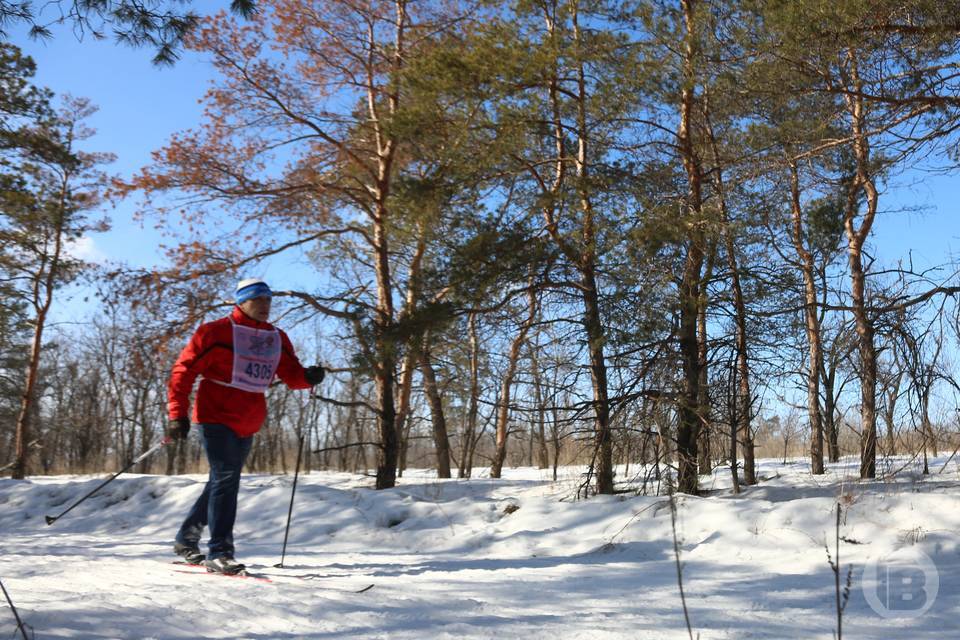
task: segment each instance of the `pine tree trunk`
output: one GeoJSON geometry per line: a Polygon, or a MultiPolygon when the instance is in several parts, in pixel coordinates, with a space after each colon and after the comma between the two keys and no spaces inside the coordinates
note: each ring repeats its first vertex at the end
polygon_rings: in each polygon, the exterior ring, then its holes
{"type": "Polygon", "coordinates": [[[53,299],[54,286],[60,274],[60,264],[64,238],[64,229],[66,222],[66,200],[71,177],[69,173],[64,173],[59,188],[58,208],[56,212],[56,222],[51,232],[53,247],[51,252],[43,256],[43,264],[32,282],[31,302],[35,312],[34,323],[34,333],[27,368],[27,373],[15,428],[14,443],[15,457],[11,475],[12,479],[24,479],[27,473],[30,448],[31,417],[34,413],[34,397],[37,387],[45,324],[53,299]]]}
{"type": "MultiPolygon", "coordinates": [[[[395,320],[387,227],[390,216],[388,205],[392,178],[392,169],[397,150],[396,140],[390,137],[379,116],[379,106],[385,99],[388,112],[392,116],[398,112],[400,97],[399,87],[393,85],[385,96],[371,84],[367,89],[367,106],[374,131],[377,156],[377,172],[374,193],[375,208],[372,214],[374,259],[377,285],[377,301],[375,325],[375,352],[373,365],[378,407],[377,426],[379,445],[377,457],[376,490],[395,487],[399,454],[399,440],[396,422],[395,388],[395,351],[397,346],[391,336],[395,320]]],[[[391,55],[394,70],[398,75],[404,63],[405,49],[405,31],[408,19],[405,0],[396,0],[394,4],[396,15],[394,26],[395,39],[391,55]]],[[[369,45],[371,52],[380,46],[375,31],[371,29],[369,45]]]]}
{"type": "Polygon", "coordinates": [[[387,489],[395,486],[399,453],[399,442],[396,426],[396,413],[394,401],[394,376],[395,360],[393,356],[394,346],[389,334],[393,323],[393,309],[389,257],[384,223],[387,211],[383,207],[380,212],[379,221],[375,225],[375,235],[377,287],[378,294],[377,317],[375,324],[376,340],[375,349],[374,376],[377,395],[377,427],[380,446],[378,450],[376,480],[376,489],[387,489]]]}
{"type": "Polygon", "coordinates": [[[737,391],[732,389],[730,392],[733,407],[732,414],[729,445],[730,445],[730,460],[732,487],[734,494],[739,494],[741,490],[738,469],[738,432],[737,425],[739,424],[738,411],[741,411],[738,406],[737,397],[737,391]]]}
{"type": "MultiPolygon", "coordinates": [[[[603,347],[605,339],[599,308],[599,291],[596,280],[597,254],[593,207],[588,183],[587,156],[589,133],[586,120],[588,99],[586,76],[582,61],[574,60],[578,88],[575,95],[576,121],[575,129],[576,151],[573,160],[577,182],[577,194],[579,198],[579,240],[560,232],[557,216],[556,198],[560,193],[571,160],[566,148],[569,129],[563,122],[563,112],[566,107],[560,100],[560,74],[555,61],[549,87],[549,100],[552,111],[552,133],[555,150],[553,182],[543,189],[543,196],[549,196],[549,204],[542,209],[548,232],[569,262],[579,272],[582,300],[584,305],[582,318],[587,336],[593,394],[595,452],[593,470],[596,474],[597,492],[613,493],[612,439],[610,431],[606,365],[603,347]]],[[[573,41],[579,46],[582,40],[578,19],[578,5],[574,2],[570,7],[573,41]]],[[[552,36],[556,33],[555,14],[547,14],[547,30],[552,36]]]]}
{"type": "Polygon", "coordinates": [[[421,373],[423,377],[424,389],[430,405],[431,411],[435,452],[437,459],[437,473],[439,478],[451,478],[450,453],[449,441],[442,399],[430,358],[430,351],[429,344],[430,336],[428,331],[424,338],[419,354],[421,373]]]}
{"type": "Polygon", "coordinates": [[[739,433],[743,444],[744,460],[744,484],[753,485],[757,483],[751,411],[752,397],[748,355],[747,314],[741,285],[739,268],[731,228],[723,205],[724,229],[729,268],[731,275],[735,309],[735,339],[737,378],[737,415],[735,431],[739,433]]]}
{"type": "MultiPolygon", "coordinates": [[[[857,331],[860,341],[859,351],[861,364],[861,427],[862,431],[860,476],[864,479],[876,478],[876,383],[877,369],[874,342],[874,332],[872,324],[866,317],[865,309],[855,300],[854,307],[860,306],[861,310],[857,322],[857,331]]],[[[861,273],[855,277],[854,289],[862,291],[864,278],[861,273]]]]}
{"type": "Polygon", "coordinates": [[[536,420],[537,430],[536,435],[537,443],[536,464],[539,469],[546,469],[549,465],[549,452],[547,447],[545,426],[546,420],[546,410],[543,393],[542,376],[539,366],[539,359],[537,353],[537,345],[527,342],[530,354],[530,363],[534,392],[534,399],[537,409],[537,416],[536,420]]]}
{"type": "MultiPolygon", "coordinates": [[[[417,361],[416,338],[411,338],[402,362],[398,388],[396,430],[400,438],[399,470],[398,476],[402,476],[407,464],[407,455],[409,444],[409,426],[406,421],[409,415],[413,376],[417,361]]],[[[427,228],[423,222],[417,222],[417,244],[410,261],[407,287],[404,306],[401,316],[401,322],[411,317],[416,311],[421,288],[421,276],[423,257],[425,253],[427,242],[426,238],[427,228]]]]}
{"type": "Polygon", "coordinates": [[[517,334],[512,341],[508,357],[507,369],[501,384],[496,426],[496,448],[491,468],[491,478],[500,478],[507,451],[508,426],[511,393],[521,349],[526,340],[527,333],[534,322],[538,311],[538,302],[533,280],[531,275],[528,290],[528,314],[517,334]]]}
{"type": "Polygon", "coordinates": [[[468,333],[470,340],[470,378],[468,407],[462,445],[458,478],[469,478],[472,474],[472,455],[477,424],[479,405],[479,341],[476,326],[476,313],[470,313],[468,321],[468,333]]]}
{"type": "Polygon", "coordinates": [[[859,343],[861,395],[861,454],[860,477],[866,479],[876,477],[876,406],[877,364],[874,340],[875,329],[866,309],[866,274],[863,267],[862,248],[870,232],[877,211],[878,195],[871,174],[871,156],[865,121],[865,104],[862,95],[855,51],[847,50],[848,68],[854,94],[844,94],[850,117],[854,156],[856,164],[856,175],[848,191],[844,225],[848,241],[848,252],[851,283],[851,302],[859,343]],[[860,226],[856,226],[856,219],[859,209],[859,195],[862,190],[866,197],[866,206],[860,226]]]}
{"type": "Polygon", "coordinates": [[[803,230],[803,219],[800,198],[799,175],[796,163],[792,161],[790,165],[791,183],[791,212],[793,231],[792,237],[794,246],[800,261],[804,285],[805,307],[804,313],[808,347],[807,404],[808,418],[811,431],[811,470],[814,475],[824,474],[824,433],[819,405],[820,373],[823,355],[818,310],[813,256],[805,246],[803,230]]]}
{"type": "Polygon", "coordinates": [[[677,134],[678,146],[687,179],[687,197],[682,217],[687,233],[687,244],[682,277],[679,288],[680,319],[678,336],[683,380],[683,386],[679,406],[679,423],[677,429],[677,461],[678,467],[677,490],[686,493],[696,493],[698,488],[697,462],[699,433],[701,422],[699,413],[700,395],[700,359],[697,328],[701,302],[702,272],[705,257],[702,224],[702,166],[693,146],[694,79],[694,65],[697,52],[694,19],[694,0],[681,0],[685,28],[682,70],[683,82],[680,99],[680,121],[677,134]]]}
{"type": "Polygon", "coordinates": [[[405,354],[402,362],[400,374],[397,405],[396,429],[400,438],[399,447],[400,445],[398,477],[401,477],[407,466],[407,456],[409,444],[409,425],[408,420],[414,368],[416,368],[416,351],[410,347],[405,354]]]}
{"type": "MultiPolygon", "coordinates": [[[[709,475],[712,471],[710,439],[712,432],[712,420],[709,389],[708,349],[707,310],[707,302],[704,298],[699,305],[698,316],[698,346],[700,362],[699,404],[699,412],[701,420],[698,448],[698,474],[703,475],[709,475]]],[[[710,254],[705,280],[709,280],[715,251],[715,246],[710,254]]]]}
{"type": "Polygon", "coordinates": [[[524,323],[512,342],[508,356],[507,368],[502,380],[497,412],[497,418],[495,435],[496,439],[496,447],[490,473],[490,478],[501,478],[502,470],[507,454],[507,444],[509,432],[509,417],[512,387],[515,376],[521,348],[524,342],[529,323],[524,323]]]}
{"type": "Polygon", "coordinates": [[[830,372],[826,370],[826,358],[822,358],[821,363],[821,376],[823,383],[824,404],[822,418],[827,443],[828,457],[829,462],[838,463],[840,458],[839,441],[839,430],[836,420],[836,408],[834,392],[836,369],[832,364],[830,372]]]}
{"type": "Polygon", "coordinates": [[[679,337],[679,349],[682,362],[683,388],[680,398],[679,414],[676,441],[678,472],[677,488],[680,492],[695,494],[698,488],[697,459],[698,448],[697,443],[701,421],[698,413],[699,401],[700,364],[697,334],[697,321],[699,302],[699,261],[703,255],[693,248],[688,255],[684,278],[681,284],[681,303],[679,337]]]}
{"type": "MultiPolygon", "coordinates": [[[[588,173],[588,147],[589,135],[586,116],[588,98],[585,68],[580,60],[577,64],[577,152],[575,158],[575,169],[581,216],[581,244],[576,262],[579,271],[584,307],[584,323],[587,336],[591,376],[593,388],[595,449],[594,466],[596,477],[596,489],[599,494],[614,494],[613,441],[610,422],[607,371],[604,350],[605,336],[600,309],[600,293],[596,278],[597,256],[595,217],[591,195],[587,188],[588,173]]],[[[572,19],[574,41],[578,44],[582,41],[578,19],[578,6],[575,2],[573,6],[572,19]]]]}
{"type": "Polygon", "coordinates": [[[596,489],[601,494],[612,494],[614,490],[614,480],[612,446],[612,436],[609,420],[609,407],[607,373],[603,345],[605,339],[601,322],[598,296],[593,268],[586,268],[581,279],[585,309],[585,321],[587,332],[591,375],[593,386],[594,416],[596,489]]]}
{"type": "Polygon", "coordinates": [[[14,445],[15,451],[15,459],[11,474],[12,479],[24,479],[27,473],[29,449],[30,425],[33,408],[34,395],[39,375],[39,366],[42,344],[42,338],[46,316],[46,311],[41,311],[35,319],[34,333],[28,363],[26,378],[15,429],[14,445]]]}

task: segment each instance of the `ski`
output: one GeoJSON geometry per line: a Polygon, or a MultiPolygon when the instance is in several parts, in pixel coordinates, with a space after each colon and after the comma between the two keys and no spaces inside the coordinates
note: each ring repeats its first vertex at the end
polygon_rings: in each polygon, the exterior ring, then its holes
{"type": "Polygon", "coordinates": [[[269,577],[255,573],[251,573],[244,569],[237,573],[231,574],[207,570],[204,564],[193,564],[183,561],[174,560],[171,564],[184,567],[191,567],[197,569],[203,569],[203,571],[193,571],[185,569],[174,569],[180,573],[185,573],[189,574],[204,573],[211,575],[238,578],[246,578],[266,582],[273,582],[269,577]]]}
{"type": "MultiPolygon", "coordinates": [[[[330,586],[319,582],[318,586],[323,589],[357,594],[365,593],[375,587],[375,583],[371,583],[359,588],[346,587],[330,586]]],[[[274,575],[274,577],[286,577],[295,578],[306,581],[314,581],[319,579],[313,577],[296,575],[280,576],[274,575]]]]}
{"type": "MultiPolygon", "coordinates": [[[[277,577],[286,577],[295,578],[306,581],[320,582],[322,584],[327,578],[326,576],[315,574],[275,574],[271,573],[270,575],[277,577]]],[[[376,586],[375,583],[371,583],[357,589],[346,587],[323,587],[357,594],[364,593],[372,589],[376,586]]]]}
{"type": "Polygon", "coordinates": [[[327,578],[323,576],[315,574],[285,574],[270,573],[257,575],[267,575],[274,578],[294,578],[303,581],[313,582],[322,588],[332,590],[358,594],[367,592],[375,587],[375,583],[368,584],[359,588],[355,588],[347,586],[329,586],[326,582],[327,578]]]}
{"type": "MultiPolygon", "coordinates": [[[[181,561],[173,561],[172,564],[185,567],[192,567],[199,570],[175,569],[178,573],[193,574],[203,574],[230,578],[249,579],[261,582],[272,583],[277,582],[272,578],[290,578],[313,582],[322,581],[325,577],[315,574],[275,574],[251,573],[245,570],[236,574],[226,574],[207,571],[203,565],[194,565],[181,561]]],[[[356,589],[349,587],[339,587],[326,585],[321,582],[318,586],[323,589],[342,592],[359,594],[367,592],[375,587],[375,583],[371,583],[356,589]]]]}
{"type": "MultiPolygon", "coordinates": [[[[260,582],[273,583],[273,580],[265,576],[247,573],[245,570],[238,573],[232,574],[223,573],[212,571],[192,571],[184,569],[175,569],[175,572],[193,575],[201,575],[216,576],[228,578],[247,579],[260,582]]],[[[193,567],[197,565],[189,565],[193,567]]]]}
{"type": "Polygon", "coordinates": [[[171,564],[182,566],[197,567],[204,567],[203,563],[190,563],[183,560],[172,560],[171,564]]]}

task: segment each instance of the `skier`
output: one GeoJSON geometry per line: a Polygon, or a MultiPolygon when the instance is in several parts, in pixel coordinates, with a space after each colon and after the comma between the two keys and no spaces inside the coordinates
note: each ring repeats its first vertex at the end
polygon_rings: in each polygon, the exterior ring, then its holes
{"type": "Polygon", "coordinates": [[[252,437],[261,427],[266,415],[265,392],[276,374],[291,389],[307,389],[321,382],[325,373],[322,366],[302,367],[286,334],[268,323],[272,298],[270,287],[261,279],[244,279],[236,286],[235,305],[229,316],[200,325],[173,366],[168,388],[169,436],[176,441],[186,438],[190,428],[189,397],[197,377],[201,376],[193,409],[193,420],[199,425],[210,469],[208,482],[176,534],[174,552],[190,564],[204,564],[209,572],[235,574],[244,571],[245,566],[235,560],[233,534],[242,466],[251,447],[252,437]],[[209,527],[208,553],[205,557],[198,548],[203,527],[209,527]]]}

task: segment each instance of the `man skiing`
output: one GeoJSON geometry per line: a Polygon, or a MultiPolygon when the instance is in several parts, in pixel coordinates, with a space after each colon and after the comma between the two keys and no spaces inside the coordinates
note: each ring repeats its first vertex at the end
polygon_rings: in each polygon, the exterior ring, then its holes
{"type": "Polygon", "coordinates": [[[185,439],[190,429],[189,398],[197,376],[201,377],[193,409],[193,420],[199,425],[210,469],[208,482],[176,534],[174,552],[190,564],[204,564],[209,572],[238,574],[246,568],[234,559],[233,527],[235,522],[241,470],[252,443],[252,437],[261,427],[266,415],[265,392],[276,375],[291,389],[305,389],[322,382],[325,370],[320,366],[302,367],[286,334],[268,323],[273,292],[262,279],[244,279],[237,286],[235,296],[236,305],[229,316],[201,325],[181,353],[173,367],[168,387],[168,413],[170,421],[166,434],[175,440],[185,439]],[[209,526],[208,555],[204,556],[198,548],[204,526],[209,526]]]}

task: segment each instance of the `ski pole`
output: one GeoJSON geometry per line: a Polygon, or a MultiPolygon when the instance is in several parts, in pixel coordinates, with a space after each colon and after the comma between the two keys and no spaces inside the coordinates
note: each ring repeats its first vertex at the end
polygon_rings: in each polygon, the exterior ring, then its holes
{"type": "Polygon", "coordinates": [[[109,478],[73,504],[57,516],[45,515],[46,524],[51,525],[57,520],[65,515],[78,505],[93,495],[102,488],[135,465],[173,441],[168,435],[162,440],[132,461],[122,469],[109,478]]]}
{"type": "Polygon", "coordinates": [[[0,583],[0,587],[13,613],[17,623],[17,628],[21,633],[24,640],[29,640],[26,631],[26,626],[21,619],[19,613],[14,605],[10,596],[1,580],[0,583]]]}
{"type": "Polygon", "coordinates": [[[289,529],[291,520],[294,501],[303,447],[304,439],[302,433],[299,437],[298,453],[295,471],[295,475],[292,487],[291,497],[288,511],[288,515],[283,544],[281,562],[273,566],[276,568],[282,568],[285,557],[285,552],[287,544],[289,529]]]}

